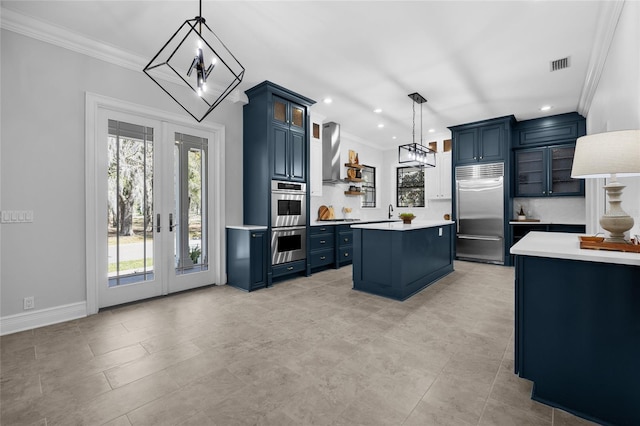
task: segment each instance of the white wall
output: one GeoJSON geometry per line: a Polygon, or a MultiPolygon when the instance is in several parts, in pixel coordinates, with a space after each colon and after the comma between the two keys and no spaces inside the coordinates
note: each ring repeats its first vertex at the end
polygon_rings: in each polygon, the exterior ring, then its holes
{"type": "MultiPolygon", "coordinates": [[[[351,217],[366,220],[373,220],[386,219],[386,207],[388,203],[385,204],[381,197],[383,191],[380,187],[385,185],[381,175],[384,164],[382,151],[367,144],[357,137],[347,132],[342,126],[341,131],[340,156],[340,165],[348,163],[348,151],[352,150],[358,153],[359,163],[376,168],[377,208],[361,208],[361,196],[351,196],[343,194],[349,187],[350,183],[323,184],[322,197],[311,197],[310,204],[310,220],[317,220],[317,213],[320,205],[333,206],[336,218],[343,218],[342,207],[352,207],[351,217]]],[[[341,170],[341,178],[346,178],[346,167],[341,170]]]]}
{"type": "MultiPolygon", "coordinates": [[[[597,89],[587,114],[587,134],[618,130],[640,129],[640,2],[625,1],[623,8],[597,89]]],[[[603,190],[601,188],[604,183],[602,179],[588,179],[586,183],[587,193],[587,233],[603,232],[598,223],[598,219],[604,212],[606,202],[603,190]]],[[[640,234],[640,177],[629,178],[619,179],[627,186],[622,195],[622,208],[636,220],[631,234],[640,234]]]]}
{"type": "MultiPolygon", "coordinates": [[[[186,114],[141,71],[136,72],[2,29],[1,40],[2,62],[1,100],[0,209],[5,210],[34,210],[34,223],[2,224],[0,288],[0,318],[21,313],[23,297],[34,296],[37,310],[86,301],[85,267],[84,124],[85,95],[87,91],[175,113],[186,114]]],[[[240,224],[242,220],[242,168],[242,105],[225,102],[205,120],[225,125],[226,139],[226,216],[228,224],[240,224]]]]}

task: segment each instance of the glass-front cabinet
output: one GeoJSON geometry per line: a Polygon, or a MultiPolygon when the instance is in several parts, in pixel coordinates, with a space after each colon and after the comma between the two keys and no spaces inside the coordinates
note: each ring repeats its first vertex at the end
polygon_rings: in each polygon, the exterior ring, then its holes
{"type": "Polygon", "coordinates": [[[534,197],[584,195],[584,187],[583,180],[571,178],[571,170],[573,161],[575,146],[571,144],[528,149],[515,150],[515,197],[534,197]]]}

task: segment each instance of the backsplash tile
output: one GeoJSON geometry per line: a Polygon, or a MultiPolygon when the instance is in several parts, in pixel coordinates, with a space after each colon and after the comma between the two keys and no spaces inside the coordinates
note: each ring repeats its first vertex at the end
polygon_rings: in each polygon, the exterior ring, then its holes
{"type": "Polygon", "coordinates": [[[557,223],[574,224],[582,224],[586,223],[586,205],[584,197],[548,197],[544,198],[513,198],[513,211],[516,216],[522,206],[527,217],[528,218],[557,223]]]}

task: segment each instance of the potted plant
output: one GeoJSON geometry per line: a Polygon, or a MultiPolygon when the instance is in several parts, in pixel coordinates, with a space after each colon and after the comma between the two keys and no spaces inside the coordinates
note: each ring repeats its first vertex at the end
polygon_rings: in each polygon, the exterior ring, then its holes
{"type": "Polygon", "coordinates": [[[416,217],[413,213],[402,213],[398,215],[403,221],[404,224],[411,224],[412,220],[416,217]]]}
{"type": "Polygon", "coordinates": [[[190,249],[189,255],[193,263],[193,264],[197,264],[201,254],[201,250],[199,246],[195,246],[195,247],[190,249]]]}

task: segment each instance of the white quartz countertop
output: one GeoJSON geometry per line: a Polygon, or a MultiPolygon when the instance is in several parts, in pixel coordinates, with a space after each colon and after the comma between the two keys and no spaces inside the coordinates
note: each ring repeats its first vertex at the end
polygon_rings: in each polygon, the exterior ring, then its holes
{"type": "Polygon", "coordinates": [[[352,225],[357,224],[365,224],[375,222],[401,222],[401,219],[381,219],[379,220],[329,220],[319,221],[317,220],[311,221],[310,226],[336,225],[344,224],[348,224],[352,225]]]}
{"type": "Polygon", "coordinates": [[[405,224],[401,222],[374,223],[364,224],[356,224],[351,226],[352,228],[378,230],[401,231],[407,231],[411,230],[429,228],[449,225],[456,222],[449,220],[415,220],[410,224],[405,224]]]}
{"type": "Polygon", "coordinates": [[[267,230],[267,226],[251,225],[227,225],[226,228],[230,229],[251,230],[267,230]]]}
{"type": "Polygon", "coordinates": [[[584,249],[580,249],[579,244],[579,234],[573,233],[539,232],[535,231],[527,234],[510,249],[510,254],[519,255],[565,259],[584,261],[620,264],[640,266],[640,253],[584,249]]]}
{"type": "Polygon", "coordinates": [[[566,225],[585,225],[584,221],[583,223],[577,222],[571,222],[565,221],[561,222],[547,221],[521,221],[513,220],[508,222],[511,225],[566,225]]]}

